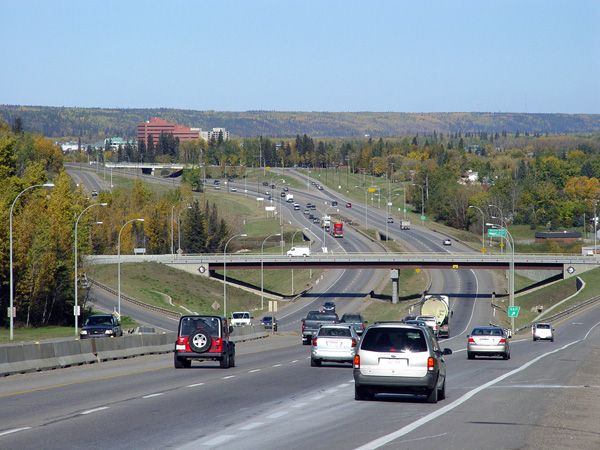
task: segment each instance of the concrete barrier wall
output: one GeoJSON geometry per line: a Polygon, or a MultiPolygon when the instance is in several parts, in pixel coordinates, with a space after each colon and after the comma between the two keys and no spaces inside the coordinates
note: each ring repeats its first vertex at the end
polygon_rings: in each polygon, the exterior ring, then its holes
{"type": "MultiPolygon", "coordinates": [[[[71,339],[61,341],[37,343],[25,343],[5,345],[0,346],[0,376],[21,373],[31,372],[58,368],[151,354],[173,352],[177,334],[172,332],[158,334],[144,334],[126,335],[122,337],[78,340],[71,339]]],[[[261,326],[235,327],[230,339],[235,342],[240,342],[267,337],[269,333],[261,326]]]]}

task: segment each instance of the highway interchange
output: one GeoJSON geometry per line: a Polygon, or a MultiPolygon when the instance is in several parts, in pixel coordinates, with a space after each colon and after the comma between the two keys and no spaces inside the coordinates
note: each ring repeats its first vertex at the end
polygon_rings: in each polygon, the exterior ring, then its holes
{"type": "MultiPolygon", "coordinates": [[[[347,366],[310,367],[308,347],[302,346],[297,332],[300,318],[325,301],[315,296],[298,301],[280,315],[281,336],[238,344],[237,367],[225,371],[210,363],[196,364],[189,370],[173,370],[172,355],[156,355],[47,372],[6,377],[0,386],[2,409],[0,448],[268,448],[403,448],[428,449],[436,447],[461,449],[538,448],[544,442],[560,444],[553,448],[599,448],[600,436],[591,422],[581,419],[567,428],[559,418],[570,397],[583,393],[598,398],[598,383],[583,382],[588,356],[600,343],[600,311],[594,308],[557,325],[556,342],[532,342],[528,335],[513,338],[511,360],[490,359],[466,360],[464,335],[474,326],[492,321],[489,292],[496,289],[493,274],[486,271],[431,271],[431,291],[450,294],[453,313],[450,336],[441,346],[453,348],[454,354],[448,357],[447,399],[433,405],[418,399],[383,396],[372,402],[356,402],[353,397],[352,370],[347,366]]],[[[335,297],[340,312],[351,311],[361,304],[363,295],[380,284],[380,275],[372,271],[329,271],[314,291],[327,295],[357,293],[356,297],[335,297]]],[[[444,251],[439,234],[417,227],[405,232],[392,227],[390,235],[416,250],[444,251]]],[[[344,239],[335,241],[327,236],[329,249],[341,245],[345,251],[378,251],[377,244],[348,229],[344,239]]],[[[155,326],[173,330],[177,322],[122,304],[123,312],[155,326]]],[[[346,199],[327,190],[298,193],[300,203],[311,201],[317,205],[336,198],[342,207],[346,199]]],[[[70,170],[74,177],[93,189],[104,187],[94,172],[70,170]]],[[[386,217],[379,210],[369,209],[369,225],[384,230],[386,217]]],[[[299,227],[310,226],[301,213],[287,210],[284,217],[299,227]]],[[[366,211],[356,203],[343,213],[360,223],[366,211]]],[[[112,310],[115,298],[98,290],[93,293],[101,305],[112,310]]],[[[456,242],[451,251],[471,251],[456,242]]],[[[314,227],[317,240],[323,237],[314,227]]]]}

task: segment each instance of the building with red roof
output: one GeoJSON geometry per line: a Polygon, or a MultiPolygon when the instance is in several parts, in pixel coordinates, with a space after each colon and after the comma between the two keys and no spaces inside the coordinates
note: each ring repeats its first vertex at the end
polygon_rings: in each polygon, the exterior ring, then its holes
{"type": "Polygon", "coordinates": [[[200,138],[200,128],[189,128],[157,117],[153,117],[147,121],[137,125],[137,138],[138,142],[145,142],[147,146],[149,137],[151,134],[154,145],[157,145],[160,137],[161,133],[171,134],[181,142],[200,138]]]}

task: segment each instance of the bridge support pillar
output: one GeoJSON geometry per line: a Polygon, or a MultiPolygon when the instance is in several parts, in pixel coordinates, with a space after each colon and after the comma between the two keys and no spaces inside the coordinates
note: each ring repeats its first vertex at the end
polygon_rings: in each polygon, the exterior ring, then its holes
{"type": "Polygon", "coordinates": [[[392,304],[398,304],[399,300],[399,270],[397,269],[391,269],[390,272],[390,276],[392,283],[392,304]]]}

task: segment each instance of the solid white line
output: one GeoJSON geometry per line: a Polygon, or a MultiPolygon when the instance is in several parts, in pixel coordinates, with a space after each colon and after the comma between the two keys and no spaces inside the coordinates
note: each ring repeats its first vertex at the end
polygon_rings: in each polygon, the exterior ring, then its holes
{"type": "Polygon", "coordinates": [[[229,375],[231,376],[226,376],[221,379],[228,379],[233,378],[236,376],[234,375],[229,375]]]}
{"type": "Polygon", "coordinates": [[[251,370],[247,373],[253,373],[261,371],[261,369],[254,369],[252,370],[251,370]]]}
{"type": "Polygon", "coordinates": [[[520,385],[494,386],[494,389],[510,389],[514,388],[529,389],[572,389],[593,388],[600,388],[600,386],[594,385],[552,385],[534,384],[528,385],[522,384],[520,385]]]}
{"type": "Polygon", "coordinates": [[[265,423],[261,422],[253,422],[241,427],[240,426],[240,430],[246,431],[254,429],[259,427],[263,425],[265,423]]]}
{"type": "Polygon", "coordinates": [[[307,405],[307,403],[305,402],[300,402],[302,403],[297,403],[292,405],[293,408],[301,408],[307,405]]]}
{"type": "Polygon", "coordinates": [[[159,396],[161,396],[164,394],[162,393],[156,393],[152,394],[146,395],[142,397],[144,399],[151,398],[159,396]]]}
{"type": "Polygon", "coordinates": [[[108,409],[109,408],[105,406],[106,407],[100,407],[85,411],[84,411],[79,414],[84,415],[85,415],[93,413],[104,410],[108,409]]]}
{"type": "Polygon", "coordinates": [[[337,392],[337,388],[334,388],[324,391],[325,394],[331,394],[337,392]]]}
{"type": "Polygon", "coordinates": [[[317,395],[315,396],[314,396],[310,399],[313,400],[318,400],[324,398],[324,395],[317,395]]]}
{"type": "Polygon", "coordinates": [[[271,414],[272,415],[267,416],[268,419],[276,419],[284,416],[288,414],[288,411],[279,411],[279,412],[271,414]]]}
{"type": "Polygon", "coordinates": [[[20,427],[22,428],[18,428],[14,429],[5,431],[0,433],[0,436],[4,436],[10,434],[26,430],[31,429],[31,427],[20,427]]]}
{"type": "Polygon", "coordinates": [[[365,444],[356,449],[359,450],[375,449],[387,444],[413,431],[423,425],[439,417],[461,405],[478,393],[498,383],[511,376],[523,371],[544,357],[565,349],[581,341],[577,340],[563,346],[555,350],[543,354],[533,359],[519,367],[496,378],[468,392],[453,402],[397,430],[365,444]]]}
{"type": "Polygon", "coordinates": [[[353,379],[351,380],[349,380],[348,383],[355,383],[355,380],[353,379]]]}
{"type": "Polygon", "coordinates": [[[346,383],[344,383],[339,385],[336,387],[341,388],[348,387],[350,385],[346,383]]]}
{"type": "Polygon", "coordinates": [[[233,435],[230,435],[224,434],[226,435],[221,435],[217,436],[214,438],[201,444],[202,445],[208,446],[212,446],[220,444],[233,438],[237,436],[233,435]]]}
{"type": "Polygon", "coordinates": [[[191,388],[201,386],[205,384],[203,383],[195,383],[197,384],[193,384],[186,386],[189,388],[191,388]]]}

